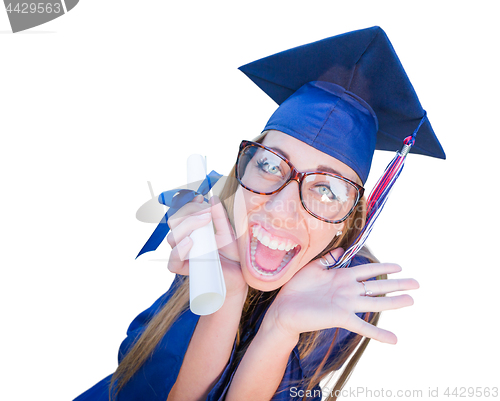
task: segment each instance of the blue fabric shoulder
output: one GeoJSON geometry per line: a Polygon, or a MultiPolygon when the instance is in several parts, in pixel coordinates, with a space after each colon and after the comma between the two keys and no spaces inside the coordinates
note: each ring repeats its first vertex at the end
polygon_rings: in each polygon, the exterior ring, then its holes
{"type": "MultiPolygon", "coordinates": [[[[165,401],[178,375],[182,362],[198,320],[200,316],[194,315],[189,309],[182,313],[159,343],[152,355],[120,392],[117,397],[117,401],[165,401]]],[[[136,340],[146,328],[148,323],[170,299],[183,280],[182,276],[177,275],[168,291],[149,308],[137,316],[131,323],[127,332],[127,337],[121,344],[118,358],[120,362],[125,355],[132,347],[136,340]]],[[[108,392],[111,374],[78,397],[73,401],[108,401],[108,392]]]]}
{"type": "Polygon", "coordinates": [[[175,275],[174,279],[169,290],[153,303],[153,305],[138,315],[131,323],[127,331],[127,338],[122,343],[119,350],[118,360],[119,364],[123,358],[132,347],[136,340],[142,333],[152,319],[170,299],[178,288],[184,283],[185,276],[175,275]]]}

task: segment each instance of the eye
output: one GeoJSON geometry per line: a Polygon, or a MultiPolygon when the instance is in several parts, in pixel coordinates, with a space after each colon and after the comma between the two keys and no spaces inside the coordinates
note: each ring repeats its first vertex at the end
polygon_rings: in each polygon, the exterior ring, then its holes
{"type": "Polygon", "coordinates": [[[270,164],[266,159],[262,159],[257,161],[257,165],[259,169],[266,173],[276,176],[282,176],[282,174],[281,170],[279,166],[275,164],[270,164]]]}
{"type": "Polygon", "coordinates": [[[321,197],[321,201],[326,202],[331,202],[337,200],[336,196],[332,191],[330,187],[323,185],[317,185],[316,188],[318,192],[318,193],[321,197]]]}

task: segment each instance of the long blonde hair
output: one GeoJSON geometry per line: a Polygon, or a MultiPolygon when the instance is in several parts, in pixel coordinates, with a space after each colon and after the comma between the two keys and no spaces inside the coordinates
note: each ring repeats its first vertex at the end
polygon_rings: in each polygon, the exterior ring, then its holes
{"type": "MultiPolygon", "coordinates": [[[[147,360],[170,327],[182,313],[189,308],[189,281],[188,276],[164,306],[151,320],[145,330],[122,360],[112,377],[109,389],[110,399],[114,399],[118,393],[147,360]]],[[[359,346],[362,337],[357,334],[335,359],[328,364],[328,358],[333,349],[337,332],[327,352],[311,378],[307,380],[306,387],[310,391],[327,376],[341,367],[353,353],[327,400],[335,400],[335,391],[342,389],[367,346],[370,339],[366,337],[359,346]]],[[[362,198],[355,210],[347,220],[342,234],[334,238],[325,249],[317,258],[338,247],[348,248],[354,240],[365,223],[366,210],[364,197],[362,198]]],[[[219,196],[225,207],[230,221],[234,228],[234,195],[238,187],[235,177],[235,167],[233,167],[219,196]]],[[[245,320],[250,317],[258,302],[262,303],[261,291],[249,288],[235,342],[239,345],[245,320]]],[[[319,344],[318,340],[320,332],[310,332],[300,334],[298,345],[300,357],[303,358],[312,353],[319,344]]],[[[367,258],[372,262],[379,262],[365,246],[358,254],[367,258]]],[[[365,320],[376,326],[379,318],[379,313],[372,313],[365,316],[365,320]]],[[[279,289],[269,293],[264,302],[271,303],[279,289]]],[[[266,131],[253,141],[261,143],[266,134],[266,131]]]]}

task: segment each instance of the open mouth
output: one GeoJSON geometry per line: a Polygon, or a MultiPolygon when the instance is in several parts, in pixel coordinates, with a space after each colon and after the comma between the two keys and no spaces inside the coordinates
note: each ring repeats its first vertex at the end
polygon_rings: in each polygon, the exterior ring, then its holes
{"type": "Polygon", "coordinates": [[[267,231],[260,225],[253,225],[251,229],[250,254],[250,258],[253,269],[259,274],[267,276],[275,276],[284,269],[293,258],[300,250],[300,246],[289,239],[280,237],[273,235],[267,231]]]}

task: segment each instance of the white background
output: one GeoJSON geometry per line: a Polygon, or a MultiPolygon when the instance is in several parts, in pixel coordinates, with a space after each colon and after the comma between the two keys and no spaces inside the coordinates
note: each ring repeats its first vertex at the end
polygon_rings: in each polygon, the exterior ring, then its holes
{"type": "MultiPolygon", "coordinates": [[[[415,88],[448,157],[446,161],[411,155],[395,190],[372,234],[370,245],[379,259],[403,265],[401,276],[414,277],[421,283],[412,308],[384,313],[379,325],[396,333],[400,341],[394,346],[372,342],[346,387],[388,391],[439,389],[440,400],[447,387],[500,386],[495,366],[499,359],[497,342],[499,289],[497,184],[498,164],[498,38],[496,1],[422,1],[246,1],[100,1],[81,1],[71,12],[51,22],[22,33],[12,34],[5,12],[0,11],[0,169],[1,173],[0,224],[2,382],[0,398],[6,400],[70,400],[116,369],[117,350],[131,320],[167,289],[172,278],[166,267],[166,250],[133,260],[156,225],[137,221],[135,211],[151,197],[146,181],[150,181],[155,194],[185,183],[185,162],[190,153],[206,153],[210,167],[226,175],[235,159],[239,141],[257,136],[276,106],[236,67],[279,51],[348,31],[378,25],[387,32],[415,88]]],[[[393,155],[379,152],[374,163],[368,190],[393,155]]]]}

